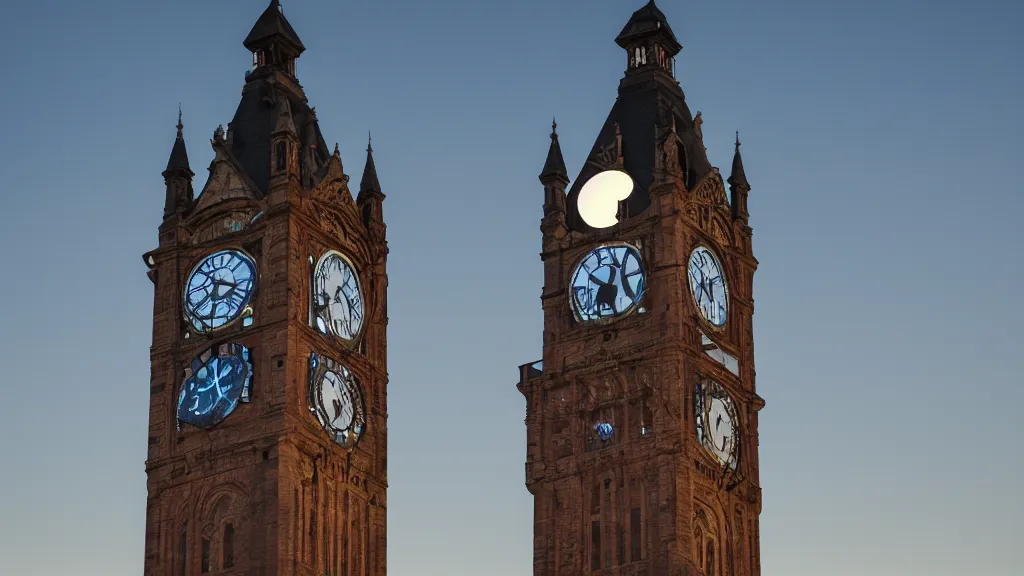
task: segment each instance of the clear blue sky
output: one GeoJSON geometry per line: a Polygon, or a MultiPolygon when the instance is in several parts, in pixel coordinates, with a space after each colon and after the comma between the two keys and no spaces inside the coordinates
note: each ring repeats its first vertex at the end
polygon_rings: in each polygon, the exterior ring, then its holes
{"type": "MultiPolygon", "coordinates": [[[[711,162],[728,167],[734,130],[741,130],[757,256],[755,336],[759,393],[768,401],[761,420],[763,574],[767,576],[1018,575],[1024,562],[1023,477],[1024,316],[1017,296],[1024,277],[1020,220],[1024,85],[1024,7],[1014,0],[705,1],[662,0],[661,5],[684,46],[677,69],[692,111],[701,110],[711,162]]],[[[307,47],[298,71],[328,142],[338,142],[353,182],[361,175],[367,130],[372,127],[391,245],[389,566],[391,575],[528,575],[531,571],[531,501],[524,487],[524,401],[515,388],[518,364],[541,358],[540,184],[551,117],[557,114],[566,161],[575,176],[612,104],[626,59],[612,40],[641,0],[525,0],[514,2],[293,0],[283,6],[307,47]]],[[[139,255],[156,246],[163,201],[162,171],[171,148],[179,100],[197,188],[205,182],[213,129],[232,118],[251,57],[240,45],[266,0],[88,1],[37,0],[7,3],[0,24],[6,54],[0,135],[0,319],[0,574],[137,576],[142,568],[152,288],[139,255]]]]}

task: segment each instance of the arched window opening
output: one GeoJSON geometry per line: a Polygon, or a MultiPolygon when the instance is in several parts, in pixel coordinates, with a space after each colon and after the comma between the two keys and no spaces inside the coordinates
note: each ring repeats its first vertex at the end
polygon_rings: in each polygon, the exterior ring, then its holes
{"type": "Polygon", "coordinates": [[[276,168],[279,172],[287,170],[288,158],[287,142],[282,141],[278,141],[275,146],[276,168]]]}
{"type": "Polygon", "coordinates": [[[646,47],[641,47],[640,51],[641,55],[640,61],[641,60],[641,65],[646,65],[647,63],[647,52],[646,47]]]}
{"type": "Polygon", "coordinates": [[[234,529],[232,523],[225,524],[222,548],[223,548],[223,568],[232,568],[234,565],[234,548],[233,544],[234,536],[234,529]]]}
{"type": "Polygon", "coordinates": [[[254,50],[253,53],[253,69],[266,65],[266,54],[264,50],[254,50]]]}
{"type": "Polygon", "coordinates": [[[634,52],[634,56],[635,66],[639,67],[641,64],[641,48],[637,47],[634,52]]]}

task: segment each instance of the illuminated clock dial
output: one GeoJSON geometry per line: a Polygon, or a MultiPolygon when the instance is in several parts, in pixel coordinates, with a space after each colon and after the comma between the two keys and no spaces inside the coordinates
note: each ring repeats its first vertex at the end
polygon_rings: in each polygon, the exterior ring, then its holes
{"type": "Polygon", "coordinates": [[[707,248],[702,246],[695,249],[691,254],[688,265],[688,276],[690,288],[697,307],[703,317],[712,325],[718,327],[724,326],[726,322],[728,305],[728,296],[726,282],[721,266],[715,255],[707,248]]]}
{"type": "Polygon", "coordinates": [[[712,380],[706,379],[697,384],[695,391],[695,416],[697,437],[704,449],[710,454],[724,467],[736,469],[739,453],[739,423],[734,401],[720,384],[712,380]]]}
{"type": "Polygon", "coordinates": [[[645,273],[639,252],[634,248],[626,244],[614,244],[597,248],[588,253],[576,267],[572,276],[570,291],[570,303],[577,320],[584,322],[598,321],[624,315],[632,311],[640,305],[645,287],[645,273]]]}
{"type": "Polygon", "coordinates": [[[208,429],[217,425],[231,414],[239,402],[247,403],[249,399],[249,389],[252,377],[252,367],[248,348],[239,344],[224,344],[214,349],[210,349],[194,359],[186,370],[185,377],[178,397],[177,416],[179,423],[187,423],[199,428],[208,429]]]}
{"type": "Polygon", "coordinates": [[[350,262],[340,252],[330,251],[323,255],[315,267],[313,277],[313,319],[316,329],[322,333],[336,336],[348,341],[354,340],[362,329],[364,306],[358,276],[350,262]]]}
{"type": "Polygon", "coordinates": [[[246,254],[238,250],[229,249],[217,252],[206,257],[195,266],[187,279],[184,294],[184,315],[190,326],[199,333],[208,333],[224,327],[239,317],[250,304],[256,285],[256,269],[254,261],[246,254]]]}
{"type": "Polygon", "coordinates": [[[354,449],[366,428],[366,409],[362,390],[360,384],[348,368],[333,360],[313,353],[310,360],[310,385],[309,396],[310,410],[325,431],[335,443],[347,449],[354,449]]]}

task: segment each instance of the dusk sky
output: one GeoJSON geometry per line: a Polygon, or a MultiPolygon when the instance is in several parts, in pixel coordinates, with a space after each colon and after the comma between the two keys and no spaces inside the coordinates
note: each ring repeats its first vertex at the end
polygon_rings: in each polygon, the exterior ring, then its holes
{"type": "MultiPolygon", "coordinates": [[[[683,47],[676,69],[691,111],[701,111],[710,162],[727,170],[736,129],[742,138],[756,257],[754,334],[758,393],[768,402],[760,417],[763,576],[1020,575],[1024,560],[1024,419],[1024,339],[1021,158],[1024,151],[1024,3],[1012,0],[863,0],[848,3],[811,0],[659,1],[683,47]]],[[[518,365],[541,358],[540,174],[554,115],[571,178],[575,177],[612,105],[627,58],[613,40],[642,0],[366,1],[290,0],[282,6],[307,48],[297,71],[329,144],[338,142],[347,173],[358,183],[371,128],[390,246],[388,570],[392,576],[529,576],[532,572],[532,502],[524,484],[525,401],[516,388],[518,365]]],[[[179,101],[197,191],[206,183],[213,130],[233,117],[251,57],[241,44],[267,0],[176,0],[5,1],[0,27],[6,48],[0,127],[0,319],[0,575],[134,576],[142,573],[153,290],[140,255],[155,248],[164,199],[163,171],[173,142],[179,101]]]]}

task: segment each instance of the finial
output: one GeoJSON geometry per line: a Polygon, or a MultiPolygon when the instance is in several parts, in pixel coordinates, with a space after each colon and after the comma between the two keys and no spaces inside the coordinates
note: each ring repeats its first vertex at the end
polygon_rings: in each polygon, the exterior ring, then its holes
{"type": "Polygon", "coordinates": [[[556,137],[557,135],[557,123],[555,117],[553,117],[552,124],[552,137],[556,137]]]}
{"type": "Polygon", "coordinates": [[[336,141],[333,153],[336,156],[340,156],[340,152],[338,143],[336,141]]]}
{"type": "Polygon", "coordinates": [[[177,128],[177,133],[178,137],[182,137],[183,128],[182,117],[182,109],[180,101],[179,106],[177,128]]]}
{"type": "Polygon", "coordinates": [[[222,142],[224,140],[225,132],[223,125],[221,124],[215,129],[214,134],[214,141],[218,142],[222,142]]]}
{"type": "Polygon", "coordinates": [[[738,151],[741,145],[740,139],[739,136],[739,132],[738,130],[736,131],[736,135],[735,146],[737,151],[738,151]]]}
{"type": "Polygon", "coordinates": [[[367,151],[368,153],[372,153],[372,132],[368,130],[368,146],[367,151]]]}

